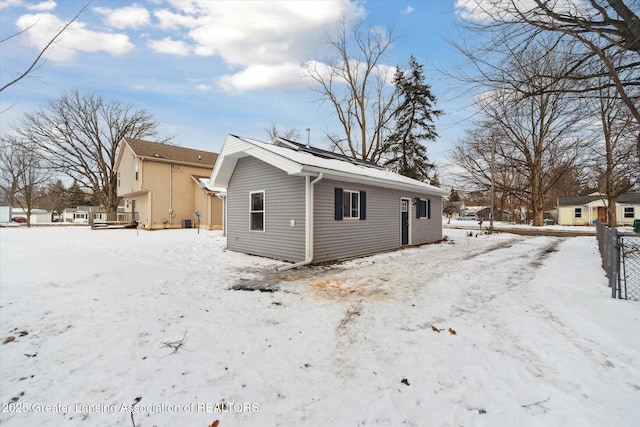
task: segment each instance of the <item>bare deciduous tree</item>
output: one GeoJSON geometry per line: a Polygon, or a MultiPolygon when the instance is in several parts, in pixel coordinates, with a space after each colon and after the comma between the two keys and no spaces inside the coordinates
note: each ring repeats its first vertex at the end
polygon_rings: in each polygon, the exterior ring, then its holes
{"type": "Polygon", "coordinates": [[[374,162],[378,162],[382,153],[382,146],[384,138],[383,132],[392,115],[395,93],[389,84],[388,74],[394,72],[386,67],[381,62],[395,38],[391,30],[387,36],[378,29],[369,28],[365,29],[357,25],[350,31],[344,17],[337,31],[328,41],[335,54],[335,58],[327,59],[324,63],[310,62],[307,67],[308,76],[314,81],[316,90],[324,101],[328,101],[334,110],[342,129],[340,133],[327,132],[327,136],[335,149],[346,155],[374,162]]]}
{"type": "Polygon", "coordinates": [[[22,166],[19,160],[17,151],[14,147],[18,145],[15,136],[8,135],[0,139],[0,189],[2,192],[2,198],[12,207],[17,206],[17,202],[16,198],[19,187],[20,177],[23,172],[21,168],[22,166]]]}
{"type": "MultiPolygon", "coordinates": [[[[118,150],[123,137],[142,139],[156,136],[158,124],[146,110],[135,110],[133,106],[123,104],[117,101],[108,101],[97,95],[81,95],[77,90],[51,100],[37,112],[25,115],[20,127],[16,131],[21,137],[35,145],[54,171],[65,174],[76,180],[83,186],[91,190],[108,212],[115,212],[119,203],[117,192],[117,176],[114,169],[118,150]]],[[[171,138],[167,138],[158,142],[167,142],[171,138]]]]}
{"type": "MultiPolygon", "coordinates": [[[[494,132],[488,138],[495,138],[495,157],[500,164],[500,168],[511,183],[504,182],[500,184],[502,191],[507,191],[529,205],[533,215],[533,226],[542,226],[547,193],[580,158],[584,141],[577,137],[575,131],[580,118],[572,98],[557,86],[572,84],[565,80],[559,80],[554,77],[566,72],[563,55],[555,53],[544,45],[530,45],[528,51],[506,59],[505,72],[501,78],[511,83],[502,88],[488,91],[479,103],[494,132]],[[551,86],[551,91],[541,90],[551,86]]],[[[478,171],[484,167],[484,180],[489,170],[485,154],[482,163],[472,167],[478,171]]],[[[463,152],[458,155],[463,160],[463,152]]]]}
{"type": "Polygon", "coordinates": [[[2,190],[8,193],[10,205],[14,207],[16,203],[25,210],[27,219],[27,226],[31,226],[31,214],[40,186],[50,178],[50,171],[44,167],[42,158],[38,154],[35,146],[28,141],[21,140],[14,136],[8,136],[1,139],[2,147],[0,151],[0,168],[2,172],[2,190]]]}
{"type": "Polygon", "coordinates": [[[599,90],[600,96],[596,99],[590,99],[594,115],[600,123],[600,132],[597,132],[597,139],[601,142],[592,146],[592,170],[596,178],[602,180],[598,184],[599,189],[603,190],[607,198],[607,220],[610,227],[617,227],[616,199],[621,195],[636,187],[640,182],[640,170],[638,166],[638,153],[635,149],[633,135],[638,133],[640,125],[634,121],[621,101],[610,93],[616,89],[604,86],[599,90]]]}
{"type": "MultiPolygon", "coordinates": [[[[483,72],[485,78],[499,65],[492,63],[494,51],[504,52],[505,40],[519,40],[520,50],[526,50],[531,42],[541,35],[557,34],[557,46],[570,46],[571,54],[565,57],[568,65],[566,75],[555,77],[559,79],[569,79],[578,83],[570,89],[557,89],[595,97],[603,95],[599,90],[611,87],[616,89],[609,95],[622,101],[635,121],[640,125],[640,19],[637,14],[640,4],[639,0],[591,0],[587,1],[569,0],[535,0],[528,2],[509,0],[473,0],[466,3],[468,15],[472,18],[465,27],[477,34],[490,34],[488,42],[475,53],[471,53],[478,46],[461,48],[483,72]],[[474,16],[483,18],[474,21],[474,16]],[[469,7],[474,3],[476,8],[469,7]]],[[[636,149],[640,154],[640,133],[636,133],[636,149]]],[[[552,90],[550,86],[542,89],[546,91],[552,90]]]]}
{"type": "Polygon", "coordinates": [[[271,121],[270,127],[265,129],[268,135],[270,141],[272,141],[279,137],[287,139],[292,141],[299,142],[301,137],[298,129],[294,127],[288,127],[282,128],[276,123],[271,121]]]}

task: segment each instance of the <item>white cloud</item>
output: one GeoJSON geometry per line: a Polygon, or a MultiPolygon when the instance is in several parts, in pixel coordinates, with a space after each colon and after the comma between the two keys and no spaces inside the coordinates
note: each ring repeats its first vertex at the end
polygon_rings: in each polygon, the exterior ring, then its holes
{"type": "Polygon", "coordinates": [[[286,87],[290,89],[294,89],[306,86],[308,82],[304,79],[306,70],[296,63],[283,63],[285,64],[271,65],[258,64],[248,66],[244,70],[234,74],[221,77],[219,80],[220,85],[226,90],[236,92],[240,92],[261,89],[267,89],[273,87],[286,87]]]}
{"type": "Polygon", "coordinates": [[[402,12],[404,14],[411,14],[415,9],[411,6],[409,5],[408,4],[402,12]]]}
{"type": "Polygon", "coordinates": [[[115,28],[121,29],[130,28],[135,28],[149,25],[151,21],[149,11],[143,7],[133,4],[135,5],[116,9],[97,7],[92,10],[104,16],[107,24],[115,28]]]}
{"type": "Polygon", "coordinates": [[[388,85],[393,85],[393,81],[394,77],[397,67],[384,64],[378,64],[373,71],[377,74],[379,78],[385,81],[388,85]]]}
{"type": "Polygon", "coordinates": [[[21,5],[22,5],[22,0],[0,0],[0,10],[6,8],[15,7],[21,5]]]}
{"type": "Polygon", "coordinates": [[[52,10],[56,8],[56,2],[52,0],[47,0],[49,1],[45,1],[35,4],[29,4],[25,6],[29,10],[41,12],[44,11],[48,11],[52,10]]]}
{"type": "Polygon", "coordinates": [[[183,41],[179,40],[174,40],[169,37],[165,37],[164,39],[160,40],[152,40],[147,43],[154,51],[161,53],[170,54],[181,56],[186,56],[191,52],[191,48],[188,44],[183,41]]]}
{"type": "Polygon", "coordinates": [[[166,30],[173,30],[185,28],[195,28],[198,24],[199,19],[195,17],[173,12],[167,9],[161,9],[153,12],[153,15],[158,19],[160,28],[166,30]]]}
{"type": "MultiPolygon", "coordinates": [[[[129,52],[134,47],[129,40],[128,36],[121,34],[95,32],[86,29],[83,23],[75,20],[64,32],[55,44],[50,47],[45,54],[46,58],[60,62],[68,62],[73,60],[77,52],[106,52],[112,55],[121,55],[129,52]]],[[[20,31],[27,30],[23,36],[27,44],[39,50],[44,47],[67,22],[51,14],[28,14],[20,17],[15,25],[20,31]]]]}
{"type": "Polygon", "coordinates": [[[274,70],[299,70],[301,64],[324,48],[325,35],[344,15],[348,22],[364,16],[364,10],[359,3],[353,3],[348,0],[295,2],[291,1],[238,1],[168,0],[170,7],[157,10],[153,12],[160,29],[184,32],[183,41],[191,46],[190,52],[200,56],[218,56],[228,64],[243,69],[239,73],[223,77],[220,81],[228,90],[244,90],[274,86],[284,82],[274,70]]]}
{"type": "MultiPolygon", "coordinates": [[[[306,67],[303,72],[304,76],[310,77],[309,72],[311,70],[311,74],[320,76],[324,81],[331,79],[337,84],[348,84],[348,82],[338,75],[336,75],[334,67],[343,68],[344,62],[338,62],[332,66],[322,62],[313,60],[306,63],[306,67]]],[[[393,85],[393,78],[397,67],[384,64],[377,64],[371,71],[372,75],[377,79],[384,82],[389,85],[393,85]]],[[[358,75],[360,79],[364,78],[364,74],[367,67],[364,63],[353,60],[348,64],[353,73],[358,75]]]]}

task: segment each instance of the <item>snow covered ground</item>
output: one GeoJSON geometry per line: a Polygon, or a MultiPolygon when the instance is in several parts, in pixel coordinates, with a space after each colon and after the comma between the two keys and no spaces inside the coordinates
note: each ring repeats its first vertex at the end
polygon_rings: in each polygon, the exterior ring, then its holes
{"type": "Polygon", "coordinates": [[[531,237],[503,233],[469,237],[466,230],[446,229],[449,241],[358,259],[340,264],[275,273],[278,261],[225,251],[225,241],[220,232],[108,230],[94,231],[84,227],[0,228],[0,396],[2,425],[127,426],[209,426],[219,419],[219,426],[636,426],[640,424],[640,303],[611,299],[594,237],[531,237]],[[257,287],[273,292],[235,290],[257,287]]]}

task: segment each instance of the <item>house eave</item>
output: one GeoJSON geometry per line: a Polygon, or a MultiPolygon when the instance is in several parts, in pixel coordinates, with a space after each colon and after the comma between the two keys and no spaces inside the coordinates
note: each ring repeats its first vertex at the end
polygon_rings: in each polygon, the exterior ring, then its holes
{"type": "Polygon", "coordinates": [[[356,175],[340,171],[310,166],[303,166],[300,175],[309,175],[316,176],[321,173],[324,175],[325,179],[331,179],[348,182],[369,184],[377,187],[415,192],[437,196],[443,196],[448,193],[443,190],[425,183],[416,184],[406,183],[389,180],[363,175],[356,175]]]}
{"type": "Polygon", "coordinates": [[[186,162],[169,159],[155,157],[149,156],[145,156],[137,155],[136,157],[144,161],[151,161],[161,163],[167,163],[177,165],[194,167],[206,169],[211,169],[215,166],[200,163],[186,162]]]}

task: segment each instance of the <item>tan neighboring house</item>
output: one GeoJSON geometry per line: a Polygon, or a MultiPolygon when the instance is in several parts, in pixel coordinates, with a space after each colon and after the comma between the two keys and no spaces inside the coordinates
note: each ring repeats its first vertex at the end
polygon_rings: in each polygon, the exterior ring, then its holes
{"type": "MultiPolygon", "coordinates": [[[[557,223],[560,225],[593,225],[598,220],[604,223],[607,223],[607,208],[608,204],[606,195],[601,193],[593,193],[586,196],[573,196],[559,197],[557,207],[557,223]]],[[[616,200],[616,214],[618,225],[624,225],[628,226],[633,225],[635,219],[640,219],[640,193],[632,193],[619,195],[616,200]]]]}
{"type": "Polygon", "coordinates": [[[147,229],[184,228],[196,227],[197,222],[196,211],[200,214],[200,227],[210,229],[222,229],[222,201],[216,193],[207,189],[202,181],[210,176],[218,155],[214,153],[166,144],[128,138],[123,138],[115,166],[118,175],[117,194],[125,200],[125,211],[137,213],[138,225],[147,229]]]}

